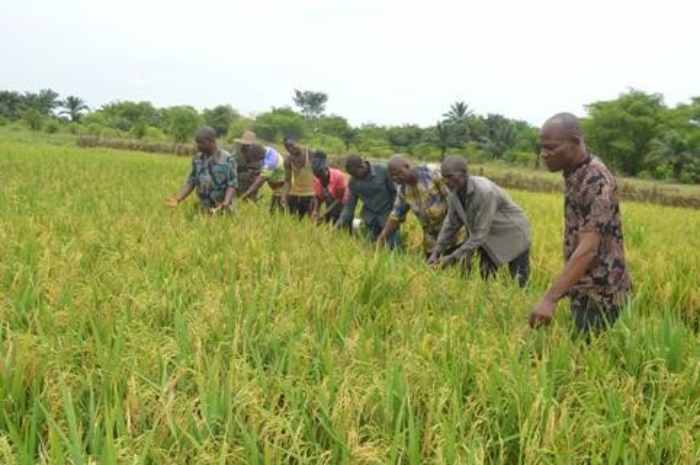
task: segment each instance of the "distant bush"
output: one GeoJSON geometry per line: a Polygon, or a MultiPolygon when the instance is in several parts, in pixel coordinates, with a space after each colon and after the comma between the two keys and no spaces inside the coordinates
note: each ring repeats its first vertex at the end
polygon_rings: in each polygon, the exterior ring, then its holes
{"type": "Polygon", "coordinates": [[[233,143],[235,139],[240,138],[245,130],[251,130],[254,126],[254,120],[247,118],[242,117],[234,120],[230,125],[228,129],[226,138],[226,142],[233,143]]]}
{"type": "Polygon", "coordinates": [[[700,183],[700,160],[694,160],[686,165],[679,179],[680,182],[688,184],[695,184],[700,183]]]}
{"type": "Polygon", "coordinates": [[[508,150],[504,155],[504,160],[511,163],[519,166],[528,167],[536,167],[537,159],[537,155],[534,153],[529,151],[515,150],[508,150]]]}
{"type": "Polygon", "coordinates": [[[136,138],[136,139],[140,139],[144,138],[146,134],[147,126],[145,123],[140,121],[141,122],[138,122],[128,131],[130,136],[136,138]]]}
{"type": "Polygon", "coordinates": [[[44,131],[49,134],[53,134],[57,133],[60,129],[60,125],[59,122],[54,119],[49,119],[44,126],[44,131]]]}
{"type": "Polygon", "coordinates": [[[152,126],[145,127],[144,138],[148,140],[155,140],[159,141],[167,139],[167,135],[160,129],[152,126]]]}
{"type": "Polygon", "coordinates": [[[345,143],[340,138],[323,134],[318,134],[313,137],[304,139],[305,144],[315,149],[321,149],[330,154],[341,154],[346,152],[345,143]]]}
{"type": "Polygon", "coordinates": [[[34,109],[30,109],[25,111],[22,115],[22,119],[29,129],[36,131],[38,131],[42,129],[44,123],[44,119],[40,112],[34,109]]]}
{"type": "Polygon", "coordinates": [[[82,128],[82,127],[79,123],[71,122],[66,125],[66,131],[71,134],[76,135],[80,133],[82,128]]]}

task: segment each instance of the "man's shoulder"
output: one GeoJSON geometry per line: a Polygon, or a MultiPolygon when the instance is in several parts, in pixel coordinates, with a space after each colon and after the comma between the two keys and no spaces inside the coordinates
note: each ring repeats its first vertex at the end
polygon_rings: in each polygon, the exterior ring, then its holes
{"type": "Polygon", "coordinates": [[[347,181],[348,176],[344,172],[339,169],[335,168],[329,168],[329,170],[330,176],[334,178],[334,179],[338,179],[343,181],[347,181]]]}
{"type": "Polygon", "coordinates": [[[492,193],[501,190],[500,186],[491,180],[485,177],[481,176],[470,176],[469,178],[473,183],[475,190],[482,193],[485,192],[492,193]]]}
{"type": "Polygon", "coordinates": [[[386,165],[379,163],[370,163],[370,166],[372,170],[373,170],[375,174],[380,174],[384,175],[388,173],[388,169],[386,165]]]}
{"type": "Polygon", "coordinates": [[[593,157],[583,171],[580,180],[580,189],[589,189],[595,186],[601,186],[608,185],[613,186],[616,184],[614,176],[612,174],[605,164],[598,157],[593,157]]]}

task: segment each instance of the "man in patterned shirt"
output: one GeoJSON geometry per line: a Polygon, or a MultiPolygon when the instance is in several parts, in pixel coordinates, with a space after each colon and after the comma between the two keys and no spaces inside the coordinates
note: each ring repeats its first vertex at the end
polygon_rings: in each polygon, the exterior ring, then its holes
{"type": "Polygon", "coordinates": [[[231,211],[233,204],[233,199],[238,185],[236,163],[229,153],[217,147],[215,130],[209,127],[202,127],[197,131],[195,141],[199,152],[193,157],[191,171],[186,181],[176,196],[166,199],[166,204],[171,207],[175,207],[189,196],[192,191],[196,189],[200,202],[200,207],[205,211],[216,213],[220,211],[231,211]]]}
{"type": "Polygon", "coordinates": [[[270,206],[270,212],[272,213],[283,210],[282,201],[282,189],[284,185],[284,160],[281,154],[271,146],[265,146],[258,142],[254,131],[246,130],[240,139],[235,139],[240,146],[240,151],[243,156],[260,164],[261,168],[259,173],[241,197],[241,199],[256,199],[259,190],[266,182],[272,191],[272,196],[270,206]]]}
{"type": "MultiPolygon", "coordinates": [[[[377,240],[378,244],[383,244],[389,236],[397,230],[400,224],[404,222],[409,211],[415,214],[423,230],[423,249],[427,260],[437,242],[437,238],[448,210],[447,201],[449,190],[438,170],[432,169],[425,165],[413,166],[409,160],[402,154],[395,154],[388,163],[388,169],[391,179],[398,187],[393,209],[382,231],[377,240]]],[[[464,241],[464,229],[460,229],[461,234],[455,236],[452,241],[452,248],[456,244],[464,241]]]]}
{"type": "Polygon", "coordinates": [[[550,323],[558,301],[565,296],[570,296],[572,315],[578,332],[586,334],[602,331],[616,321],[631,289],[631,282],[625,261],[622,226],[615,179],[602,162],[588,152],[578,120],[573,114],[560,113],[547,120],[540,132],[542,158],[550,171],[563,171],[565,183],[565,220],[564,247],[565,267],[530,315],[529,322],[532,327],[550,323]]]}

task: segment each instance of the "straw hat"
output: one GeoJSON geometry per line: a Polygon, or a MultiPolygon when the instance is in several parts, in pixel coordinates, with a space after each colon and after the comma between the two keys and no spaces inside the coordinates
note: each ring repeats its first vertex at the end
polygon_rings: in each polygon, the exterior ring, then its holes
{"type": "Polygon", "coordinates": [[[242,145],[253,145],[257,143],[256,136],[254,132],[249,130],[245,130],[241,138],[233,140],[236,142],[242,145]]]}

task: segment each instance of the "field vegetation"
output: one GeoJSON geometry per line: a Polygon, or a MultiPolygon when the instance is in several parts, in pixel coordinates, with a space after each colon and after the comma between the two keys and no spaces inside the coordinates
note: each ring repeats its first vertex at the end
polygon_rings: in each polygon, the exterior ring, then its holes
{"type": "Polygon", "coordinates": [[[571,337],[567,305],[562,303],[553,327],[533,332],[526,326],[526,315],[561,266],[562,198],[559,194],[510,191],[527,212],[533,227],[532,282],[522,290],[504,276],[487,283],[476,276],[464,278],[455,271],[433,272],[419,258],[420,233],[414,221],[404,225],[405,253],[378,251],[358,239],[284,216],[269,217],[265,203],[239,205],[234,216],[211,218],[197,214],[191,201],[174,211],[162,206],[162,199],[180,186],[188,169],[188,159],[98,148],[1,140],[0,155],[0,463],[11,465],[48,464],[431,464],[696,464],[700,455],[700,289],[700,211],[627,202],[622,207],[628,258],[635,287],[633,300],[614,329],[589,345],[571,337]]]}

